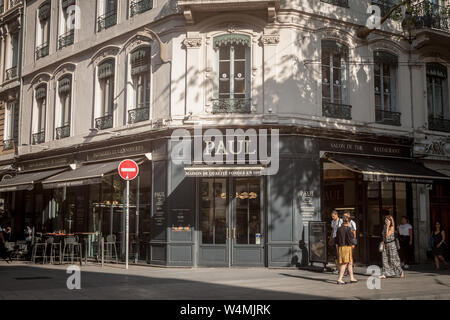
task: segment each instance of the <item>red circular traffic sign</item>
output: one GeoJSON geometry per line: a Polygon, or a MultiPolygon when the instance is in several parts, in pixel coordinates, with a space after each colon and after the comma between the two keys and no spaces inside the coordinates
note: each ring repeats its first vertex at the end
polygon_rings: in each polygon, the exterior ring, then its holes
{"type": "Polygon", "coordinates": [[[131,160],[125,160],[120,163],[118,170],[119,174],[123,180],[129,181],[134,180],[139,174],[139,167],[137,163],[135,161],[131,160]]]}

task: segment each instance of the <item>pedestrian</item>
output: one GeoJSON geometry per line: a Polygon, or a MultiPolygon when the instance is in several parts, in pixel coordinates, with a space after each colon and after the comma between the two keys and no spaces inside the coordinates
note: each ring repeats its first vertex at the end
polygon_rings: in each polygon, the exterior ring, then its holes
{"type": "Polygon", "coordinates": [[[398,229],[400,245],[400,252],[399,250],[401,262],[403,266],[403,269],[409,269],[410,264],[412,255],[413,235],[413,228],[411,224],[410,225],[408,219],[405,215],[401,218],[401,222],[398,226],[398,229]]]}
{"type": "Polygon", "coordinates": [[[353,272],[353,250],[354,246],[353,244],[354,234],[350,226],[350,219],[346,216],[344,216],[342,226],[337,230],[337,234],[336,238],[338,246],[338,255],[339,273],[339,277],[337,283],[339,285],[346,284],[343,280],[344,274],[347,269],[350,277],[350,282],[355,283],[359,281],[355,279],[353,272]]]}
{"type": "Polygon", "coordinates": [[[351,218],[351,214],[348,212],[347,212],[343,214],[345,215],[343,216],[347,216],[350,222],[350,227],[354,235],[354,238],[357,238],[357,229],[355,221],[354,222],[351,218]]]}
{"type": "Polygon", "coordinates": [[[388,277],[397,277],[404,278],[404,272],[401,266],[400,258],[398,252],[395,235],[395,223],[393,217],[389,215],[385,217],[385,225],[382,233],[383,243],[382,261],[383,265],[381,279],[385,279],[388,277]]]}
{"type": "Polygon", "coordinates": [[[4,229],[4,238],[5,242],[11,242],[12,238],[12,231],[11,227],[7,227],[5,231],[4,229]]]}
{"type": "Polygon", "coordinates": [[[436,267],[436,270],[440,270],[440,260],[444,265],[444,269],[448,269],[448,265],[444,258],[446,241],[445,243],[445,232],[442,227],[440,223],[441,222],[436,222],[433,230],[432,237],[432,251],[436,267]]]}
{"type": "Polygon", "coordinates": [[[27,243],[31,243],[32,241],[32,230],[29,225],[27,225],[24,230],[24,234],[25,240],[27,243]]]}
{"type": "Polygon", "coordinates": [[[329,242],[329,245],[332,249],[333,257],[335,262],[336,268],[333,273],[338,274],[339,273],[338,268],[338,249],[336,240],[337,232],[338,228],[342,225],[342,220],[339,216],[338,212],[334,209],[331,214],[332,221],[331,222],[331,231],[332,231],[329,242]]]}
{"type": "Polygon", "coordinates": [[[11,259],[7,252],[5,245],[6,243],[4,236],[4,232],[1,226],[0,227],[0,257],[9,263],[11,259]]]}

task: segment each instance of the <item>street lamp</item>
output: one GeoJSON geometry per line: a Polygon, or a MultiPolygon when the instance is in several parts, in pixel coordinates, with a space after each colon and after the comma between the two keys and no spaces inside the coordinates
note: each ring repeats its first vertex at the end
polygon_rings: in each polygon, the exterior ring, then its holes
{"type": "MultiPolygon", "coordinates": [[[[160,48],[160,57],[162,62],[165,63],[170,62],[170,58],[168,57],[167,48],[167,44],[163,42],[162,41],[158,34],[152,30],[148,28],[144,28],[144,30],[154,36],[159,44],[160,48]]],[[[152,39],[151,35],[150,38],[152,39]]]]}

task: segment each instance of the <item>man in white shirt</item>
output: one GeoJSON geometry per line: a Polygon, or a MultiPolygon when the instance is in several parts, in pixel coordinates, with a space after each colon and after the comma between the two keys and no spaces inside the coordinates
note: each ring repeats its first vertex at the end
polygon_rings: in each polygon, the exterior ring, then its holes
{"type": "MultiPolygon", "coordinates": [[[[329,245],[332,247],[333,257],[335,261],[336,265],[336,267],[338,267],[338,254],[337,245],[336,241],[337,231],[341,226],[343,222],[339,217],[338,212],[334,209],[331,214],[332,219],[331,224],[331,229],[332,233],[330,238],[329,245]]],[[[333,272],[337,273],[338,271],[337,269],[333,272]]]]}
{"type": "Polygon", "coordinates": [[[404,269],[409,269],[409,266],[412,253],[413,237],[413,228],[411,224],[410,225],[408,219],[405,215],[401,220],[401,222],[398,226],[399,239],[400,243],[400,253],[399,251],[401,261],[404,265],[403,266],[404,269]]]}

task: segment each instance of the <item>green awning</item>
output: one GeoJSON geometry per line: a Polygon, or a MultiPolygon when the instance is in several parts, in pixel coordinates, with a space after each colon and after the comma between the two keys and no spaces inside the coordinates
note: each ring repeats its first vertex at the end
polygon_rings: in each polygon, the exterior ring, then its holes
{"type": "Polygon", "coordinates": [[[447,78],[447,67],[439,63],[431,62],[433,63],[427,63],[426,66],[427,71],[426,71],[428,76],[433,76],[445,79],[447,78]]]}
{"type": "Polygon", "coordinates": [[[105,62],[98,67],[98,78],[100,79],[104,79],[110,77],[114,75],[114,63],[112,62],[105,62]]]}
{"type": "Polygon", "coordinates": [[[59,82],[58,90],[60,94],[64,94],[71,91],[71,79],[67,77],[62,79],[59,82]]]}
{"type": "Polygon", "coordinates": [[[62,7],[63,9],[67,9],[69,7],[73,5],[75,5],[76,1],[77,0],[62,0],[62,7]]]}
{"type": "Polygon", "coordinates": [[[50,2],[47,2],[43,4],[39,7],[39,13],[38,11],[39,18],[42,22],[42,20],[47,20],[50,16],[51,10],[51,6],[50,2]]]}
{"type": "Polygon", "coordinates": [[[230,45],[242,45],[250,47],[251,45],[251,41],[250,36],[237,34],[228,34],[224,35],[218,36],[214,38],[214,48],[217,49],[218,47],[230,45]]]}
{"type": "Polygon", "coordinates": [[[37,100],[40,100],[46,98],[47,94],[47,88],[45,87],[40,87],[36,89],[35,96],[37,100]]]}
{"type": "Polygon", "coordinates": [[[349,51],[347,46],[343,44],[333,40],[322,40],[322,44],[321,42],[322,47],[322,51],[330,51],[345,55],[348,55],[349,51]]]}
{"type": "Polygon", "coordinates": [[[374,54],[374,62],[377,63],[381,63],[385,64],[396,65],[398,64],[398,60],[397,56],[394,55],[384,51],[376,51],[374,54]]]}

